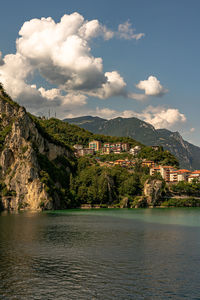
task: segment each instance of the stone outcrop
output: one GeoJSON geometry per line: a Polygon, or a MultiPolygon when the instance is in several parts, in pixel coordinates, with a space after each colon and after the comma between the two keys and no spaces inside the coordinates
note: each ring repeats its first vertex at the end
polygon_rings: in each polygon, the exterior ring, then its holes
{"type": "MultiPolygon", "coordinates": [[[[0,120],[1,132],[6,132],[6,135],[0,149],[0,164],[1,168],[0,173],[0,177],[1,181],[5,186],[4,190],[6,190],[8,195],[2,196],[1,204],[4,209],[11,209],[16,210],[20,208],[35,210],[42,209],[51,209],[55,207],[59,207],[59,196],[55,195],[54,200],[49,194],[45,185],[41,180],[40,175],[40,166],[38,160],[38,154],[45,155],[49,161],[53,161],[59,156],[71,157],[69,156],[73,154],[63,146],[57,144],[42,135],[33,119],[26,111],[23,107],[21,107],[11,100],[7,101],[1,90],[0,95],[0,120]]],[[[54,183],[58,185],[60,183],[54,183]]]]}
{"type": "Polygon", "coordinates": [[[163,189],[163,184],[162,180],[156,179],[152,179],[154,180],[147,180],[144,185],[144,188],[143,193],[146,200],[148,206],[155,206],[158,204],[162,197],[163,189]]]}

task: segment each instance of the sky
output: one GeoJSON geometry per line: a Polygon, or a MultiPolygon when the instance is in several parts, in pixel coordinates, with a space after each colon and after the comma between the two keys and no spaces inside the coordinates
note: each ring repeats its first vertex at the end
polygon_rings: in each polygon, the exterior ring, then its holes
{"type": "Polygon", "coordinates": [[[200,51],[200,40],[199,36],[200,20],[199,16],[200,6],[200,0],[100,0],[56,0],[28,1],[22,0],[14,1],[8,0],[1,3],[0,22],[0,81],[10,96],[29,111],[39,116],[46,115],[56,116],[61,119],[87,115],[97,116],[107,119],[118,117],[137,117],[151,124],[156,128],[166,128],[172,131],[179,131],[186,140],[200,146],[200,124],[199,119],[200,103],[199,99],[200,67],[199,55],[200,51]]]}

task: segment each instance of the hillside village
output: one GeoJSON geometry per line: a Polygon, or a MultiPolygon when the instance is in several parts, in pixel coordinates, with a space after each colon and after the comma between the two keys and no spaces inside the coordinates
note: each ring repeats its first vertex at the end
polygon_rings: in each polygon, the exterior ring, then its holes
{"type": "MultiPolygon", "coordinates": [[[[120,159],[113,161],[107,161],[100,164],[108,166],[114,166],[118,165],[122,167],[129,168],[133,168],[137,161],[137,156],[141,150],[141,146],[136,146],[132,148],[130,147],[129,143],[115,142],[117,143],[104,143],[104,144],[97,140],[92,140],[89,144],[87,148],[84,148],[83,145],[77,144],[74,145],[75,153],[76,156],[79,157],[87,155],[97,155],[95,154],[104,155],[113,153],[116,154],[120,154],[125,153],[133,155],[133,159],[120,159]]],[[[178,169],[173,166],[157,165],[154,161],[150,160],[142,159],[141,163],[142,167],[149,167],[149,174],[154,177],[156,174],[160,174],[164,180],[168,183],[176,183],[182,181],[191,183],[194,180],[200,181],[200,170],[191,171],[186,169],[178,169]]],[[[150,146],[155,151],[159,149],[159,146],[150,146]]]]}

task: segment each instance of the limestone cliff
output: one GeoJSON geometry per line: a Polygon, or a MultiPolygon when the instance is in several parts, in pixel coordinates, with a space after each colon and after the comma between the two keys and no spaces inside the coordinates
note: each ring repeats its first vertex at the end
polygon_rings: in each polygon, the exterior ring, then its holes
{"type": "Polygon", "coordinates": [[[144,187],[144,191],[143,189],[144,196],[146,200],[148,206],[154,206],[159,205],[160,200],[162,199],[162,195],[164,186],[163,181],[158,179],[149,179],[145,182],[144,187]]]}
{"type": "Polygon", "coordinates": [[[5,209],[11,209],[16,210],[20,208],[24,208],[34,210],[42,209],[62,208],[63,203],[61,198],[66,197],[66,193],[63,187],[67,188],[70,172],[69,163],[61,163],[61,158],[66,161],[74,155],[70,150],[50,138],[42,132],[32,116],[26,112],[24,108],[12,101],[2,88],[0,88],[0,166],[1,194],[1,206],[5,209]],[[58,176],[54,173],[56,168],[58,171],[60,167],[63,172],[61,172],[62,177],[60,181],[58,176]],[[55,176],[53,182],[51,176],[55,176]],[[51,170],[52,165],[55,167],[51,170]]]}

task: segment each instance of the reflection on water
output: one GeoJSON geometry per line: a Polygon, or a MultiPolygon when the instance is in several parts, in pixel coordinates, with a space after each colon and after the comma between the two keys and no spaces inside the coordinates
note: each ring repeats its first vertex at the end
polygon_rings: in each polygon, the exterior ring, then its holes
{"type": "Polygon", "coordinates": [[[0,299],[118,299],[199,299],[200,293],[199,282],[200,278],[199,269],[200,239],[199,231],[200,209],[142,209],[140,210],[92,210],[84,211],[74,210],[50,213],[38,213],[4,214],[0,216],[0,299]]]}

